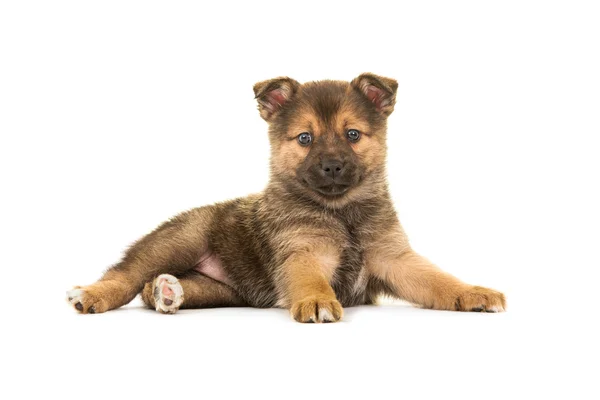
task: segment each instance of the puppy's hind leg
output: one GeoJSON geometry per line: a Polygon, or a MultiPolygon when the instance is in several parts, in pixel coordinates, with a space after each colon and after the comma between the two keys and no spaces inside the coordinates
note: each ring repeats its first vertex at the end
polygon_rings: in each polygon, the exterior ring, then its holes
{"type": "Polygon", "coordinates": [[[175,313],[180,307],[184,300],[184,293],[183,288],[180,282],[175,276],[168,274],[161,274],[152,281],[147,283],[142,291],[141,295],[142,299],[147,306],[154,309],[159,312],[169,314],[175,313]]]}
{"type": "Polygon", "coordinates": [[[142,299],[147,306],[154,309],[159,312],[171,314],[176,312],[179,309],[203,308],[237,306],[245,306],[247,305],[237,294],[232,288],[197,272],[192,271],[185,274],[179,279],[172,275],[166,274],[160,275],[151,282],[147,282],[142,292],[142,299]]]}
{"type": "Polygon", "coordinates": [[[144,288],[144,284],[160,274],[181,274],[193,268],[203,253],[207,251],[208,245],[207,237],[214,211],[213,207],[203,207],[188,211],[175,217],[135,243],[126,253],[122,261],[107,271],[99,281],[91,285],[83,287],[77,287],[67,292],[67,299],[75,309],[81,313],[100,313],[123,306],[128,303],[144,288]]]}

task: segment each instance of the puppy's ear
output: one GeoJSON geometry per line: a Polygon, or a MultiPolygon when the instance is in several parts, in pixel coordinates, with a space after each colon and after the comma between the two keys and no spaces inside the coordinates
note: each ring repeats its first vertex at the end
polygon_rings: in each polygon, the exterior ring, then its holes
{"type": "Polygon", "coordinates": [[[377,111],[387,116],[391,114],[394,109],[398,84],[396,80],[389,78],[383,77],[370,73],[363,73],[353,80],[351,81],[351,85],[357,89],[371,101],[375,106],[377,111]]]}
{"type": "Polygon", "coordinates": [[[253,88],[259,111],[262,118],[269,122],[272,118],[296,93],[300,84],[296,81],[287,77],[279,77],[273,79],[256,83],[253,88]]]}

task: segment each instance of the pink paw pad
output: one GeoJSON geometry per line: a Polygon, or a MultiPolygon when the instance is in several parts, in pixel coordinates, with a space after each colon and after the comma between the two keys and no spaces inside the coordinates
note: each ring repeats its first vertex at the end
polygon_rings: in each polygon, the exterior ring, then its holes
{"type": "Polygon", "coordinates": [[[183,301],[183,290],[177,278],[171,275],[163,274],[156,279],[154,285],[154,293],[156,308],[157,311],[164,313],[172,313],[176,312],[183,301]]]}
{"type": "Polygon", "coordinates": [[[166,279],[162,279],[160,280],[159,281],[159,286],[162,286],[162,294],[165,296],[171,296],[173,293],[173,291],[168,284],[166,284],[165,285],[166,279]]]}

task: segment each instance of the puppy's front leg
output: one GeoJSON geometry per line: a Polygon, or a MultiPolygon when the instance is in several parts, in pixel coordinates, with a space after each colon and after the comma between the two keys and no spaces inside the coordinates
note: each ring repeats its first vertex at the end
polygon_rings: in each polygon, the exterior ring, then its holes
{"type": "Polygon", "coordinates": [[[371,274],[380,279],[394,296],[424,307],[441,310],[498,312],[505,311],[506,303],[504,295],[497,291],[483,287],[466,284],[450,274],[443,271],[432,263],[409,248],[397,253],[390,244],[370,251],[369,268],[371,274]]]}
{"type": "Polygon", "coordinates": [[[337,322],[342,318],[343,310],[329,282],[337,265],[338,257],[330,252],[320,249],[315,251],[299,251],[290,255],[282,266],[281,275],[283,282],[283,295],[287,300],[292,317],[299,322],[337,322]]]}

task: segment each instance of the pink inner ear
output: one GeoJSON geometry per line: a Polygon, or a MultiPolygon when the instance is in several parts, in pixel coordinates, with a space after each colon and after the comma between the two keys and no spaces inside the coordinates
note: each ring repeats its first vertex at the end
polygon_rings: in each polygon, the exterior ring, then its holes
{"type": "Polygon", "coordinates": [[[270,107],[272,111],[284,104],[287,100],[287,98],[283,90],[279,89],[275,89],[266,94],[267,99],[267,103],[269,103],[269,107],[270,107]]]}
{"type": "Polygon", "coordinates": [[[387,105],[387,101],[385,97],[385,91],[372,85],[368,85],[365,89],[365,93],[368,98],[376,105],[377,109],[380,109],[386,105],[387,105]]]}

